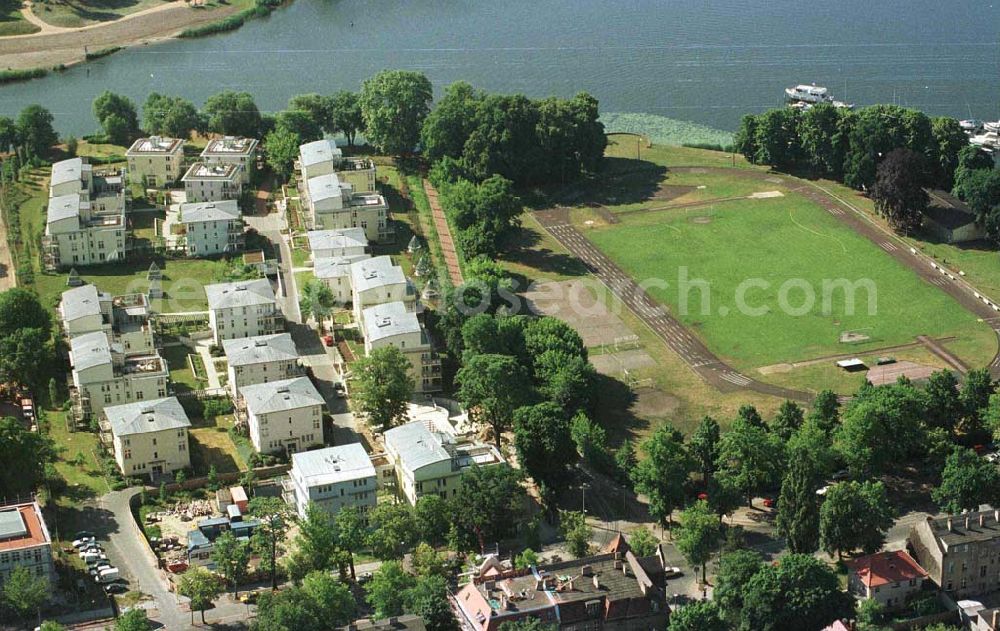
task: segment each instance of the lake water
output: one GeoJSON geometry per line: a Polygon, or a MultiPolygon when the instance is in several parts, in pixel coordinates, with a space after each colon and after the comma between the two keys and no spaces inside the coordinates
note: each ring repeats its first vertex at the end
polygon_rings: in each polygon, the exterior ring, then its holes
{"type": "Polygon", "coordinates": [[[59,131],[78,135],[95,131],[90,101],[106,88],[142,102],[150,91],[182,95],[200,104],[206,96],[228,88],[253,92],[262,111],[279,110],[293,94],[358,88],[363,79],[384,68],[408,68],[426,72],[438,90],[459,78],[491,91],[567,96],[584,89],[599,97],[604,111],[646,112],[734,130],[742,113],[779,105],[785,86],[812,82],[828,86],[837,98],[861,104],[895,102],[954,117],[1000,118],[1000,0],[837,0],[828,2],[764,0],[296,0],[289,6],[229,34],[194,40],[180,40],[132,49],[43,79],[0,88],[0,113],[11,115],[28,103],[39,102],[54,112],[59,131]]]}

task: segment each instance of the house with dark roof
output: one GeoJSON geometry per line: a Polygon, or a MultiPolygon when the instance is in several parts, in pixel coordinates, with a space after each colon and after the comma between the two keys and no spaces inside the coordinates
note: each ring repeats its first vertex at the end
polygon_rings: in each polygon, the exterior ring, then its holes
{"type": "Polygon", "coordinates": [[[908,537],[908,546],[916,560],[933,582],[957,600],[1000,590],[1000,570],[996,564],[997,557],[1000,552],[1000,509],[973,512],[939,518],[929,517],[913,526],[908,537]]]}
{"type": "Polygon", "coordinates": [[[926,230],[941,240],[947,243],[959,243],[984,239],[986,235],[984,230],[977,222],[975,215],[964,202],[944,191],[936,190],[929,190],[930,203],[924,213],[923,225],[926,230]]]}
{"type": "Polygon", "coordinates": [[[897,550],[872,554],[846,562],[849,573],[848,588],[851,593],[861,599],[877,601],[884,609],[891,610],[905,605],[908,597],[921,590],[928,573],[904,550],[897,550]]]}

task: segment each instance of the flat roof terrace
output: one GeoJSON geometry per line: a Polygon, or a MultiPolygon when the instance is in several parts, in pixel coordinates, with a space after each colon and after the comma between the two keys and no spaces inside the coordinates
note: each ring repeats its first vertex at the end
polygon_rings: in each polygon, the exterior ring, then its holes
{"type": "Polygon", "coordinates": [[[197,162],[191,166],[182,179],[185,181],[196,180],[227,180],[232,179],[237,176],[238,168],[235,164],[209,164],[202,162],[197,162]]]}
{"type": "Polygon", "coordinates": [[[258,144],[258,140],[253,138],[226,136],[221,138],[217,138],[210,140],[201,154],[201,156],[223,156],[248,155],[252,153],[258,144]]]}
{"type": "Polygon", "coordinates": [[[174,153],[180,149],[182,149],[183,143],[182,139],[169,138],[157,136],[136,139],[127,152],[127,155],[144,154],[166,155],[174,153]]]}
{"type": "Polygon", "coordinates": [[[167,370],[165,361],[158,355],[144,355],[125,358],[122,369],[124,374],[154,374],[161,373],[166,374],[167,370]]]}

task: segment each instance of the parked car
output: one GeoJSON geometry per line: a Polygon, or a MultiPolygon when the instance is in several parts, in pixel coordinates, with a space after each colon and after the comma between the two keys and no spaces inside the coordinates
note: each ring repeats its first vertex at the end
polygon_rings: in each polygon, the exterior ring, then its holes
{"type": "Polygon", "coordinates": [[[93,565],[100,561],[104,561],[108,560],[107,556],[102,553],[89,553],[81,557],[82,559],[88,566],[93,565]]]}
{"type": "Polygon", "coordinates": [[[683,574],[682,570],[678,567],[665,567],[664,570],[664,578],[668,579],[677,577],[683,574]]]}
{"type": "Polygon", "coordinates": [[[102,586],[105,593],[110,595],[113,594],[122,594],[128,591],[128,587],[124,584],[119,582],[114,582],[102,586]]]}
{"type": "Polygon", "coordinates": [[[372,580],[373,576],[371,572],[365,572],[358,575],[357,580],[358,584],[365,584],[372,580]]]}
{"type": "Polygon", "coordinates": [[[85,538],[94,539],[95,537],[94,533],[87,531],[79,531],[74,535],[74,539],[77,540],[83,539],[85,538]]]}
{"type": "Polygon", "coordinates": [[[114,567],[109,567],[103,569],[95,578],[95,582],[102,583],[109,583],[117,581],[120,577],[120,572],[118,568],[114,567]]]}
{"type": "Polygon", "coordinates": [[[79,549],[89,544],[97,542],[94,536],[88,534],[88,535],[78,538],[72,542],[73,547],[79,549]]]}
{"type": "Polygon", "coordinates": [[[334,337],[331,335],[325,335],[322,339],[325,346],[330,347],[334,346],[335,340],[334,342],[334,337]]]}
{"type": "Polygon", "coordinates": [[[821,496],[825,496],[827,493],[830,487],[828,486],[824,486],[816,490],[816,495],[821,496]]]}
{"type": "Polygon", "coordinates": [[[1000,461],[1000,453],[996,452],[986,454],[985,458],[988,462],[995,463],[1000,461]]]}
{"type": "Polygon", "coordinates": [[[109,561],[103,560],[97,563],[89,568],[89,574],[92,576],[97,576],[102,570],[107,568],[112,567],[109,561]]]}
{"type": "Polygon", "coordinates": [[[763,506],[767,508],[775,508],[777,504],[776,498],[764,497],[762,502],[763,506]]]}
{"type": "Polygon", "coordinates": [[[343,384],[339,382],[334,384],[334,389],[335,395],[339,398],[346,398],[346,392],[345,388],[343,384]]]}

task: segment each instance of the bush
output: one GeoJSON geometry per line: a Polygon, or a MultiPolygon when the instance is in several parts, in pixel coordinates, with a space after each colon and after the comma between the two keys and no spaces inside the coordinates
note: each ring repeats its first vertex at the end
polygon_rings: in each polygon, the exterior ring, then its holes
{"type": "Polygon", "coordinates": [[[0,71],[0,85],[43,77],[48,74],[48,70],[41,68],[18,70],[4,70],[0,71]]]}
{"type": "Polygon", "coordinates": [[[94,60],[108,56],[122,50],[121,46],[106,47],[93,52],[88,52],[84,55],[86,60],[94,60]]]}

